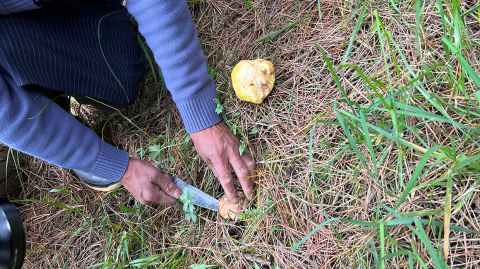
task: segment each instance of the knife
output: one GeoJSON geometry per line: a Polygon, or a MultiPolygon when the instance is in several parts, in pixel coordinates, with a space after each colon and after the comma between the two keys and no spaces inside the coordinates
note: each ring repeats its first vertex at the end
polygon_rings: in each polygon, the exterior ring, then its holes
{"type": "Polygon", "coordinates": [[[192,194],[194,195],[192,204],[215,211],[218,211],[219,200],[218,200],[193,186],[186,183],[180,179],[174,176],[170,180],[177,186],[177,188],[178,186],[183,193],[184,189],[189,189],[192,194]]]}

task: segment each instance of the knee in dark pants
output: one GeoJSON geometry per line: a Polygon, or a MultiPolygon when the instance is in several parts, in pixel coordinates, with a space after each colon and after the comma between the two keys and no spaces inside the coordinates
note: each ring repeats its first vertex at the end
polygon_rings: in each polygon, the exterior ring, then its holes
{"type": "Polygon", "coordinates": [[[123,6],[119,5],[119,0],[92,1],[73,3],[65,3],[61,2],[47,3],[40,9],[0,17],[0,72],[5,73],[12,77],[17,86],[41,85],[43,94],[68,111],[69,100],[60,96],[62,92],[73,96],[81,103],[88,104],[107,112],[113,112],[134,103],[144,74],[145,60],[144,52],[138,42],[138,34],[130,17],[123,6]]]}
{"type": "Polygon", "coordinates": [[[106,113],[113,113],[126,107],[128,106],[126,105],[114,104],[115,103],[106,102],[97,100],[83,96],[79,95],[73,95],[74,98],[81,104],[86,104],[91,105],[95,108],[100,110],[106,113]]]}
{"type": "Polygon", "coordinates": [[[70,109],[71,97],[75,98],[76,101],[81,104],[90,105],[97,109],[102,111],[106,113],[113,113],[124,108],[129,105],[122,105],[109,102],[105,101],[96,100],[88,97],[75,94],[71,94],[63,93],[58,91],[52,90],[36,85],[30,85],[26,88],[32,89],[38,92],[51,100],[62,108],[70,114],[70,109]]]}
{"type": "Polygon", "coordinates": [[[68,95],[64,93],[61,92],[48,89],[38,86],[37,87],[36,85],[32,87],[41,94],[45,96],[54,102],[61,107],[61,108],[70,113],[70,99],[68,95]]]}

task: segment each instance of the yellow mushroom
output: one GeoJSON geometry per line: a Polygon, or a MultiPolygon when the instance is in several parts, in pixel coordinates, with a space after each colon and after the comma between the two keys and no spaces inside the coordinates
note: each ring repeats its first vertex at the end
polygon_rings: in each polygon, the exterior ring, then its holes
{"type": "Polygon", "coordinates": [[[241,60],[234,68],[231,75],[232,79],[233,87],[239,99],[257,104],[261,104],[262,102],[271,91],[275,81],[275,74],[273,64],[267,60],[259,59],[254,60],[241,60]]]}

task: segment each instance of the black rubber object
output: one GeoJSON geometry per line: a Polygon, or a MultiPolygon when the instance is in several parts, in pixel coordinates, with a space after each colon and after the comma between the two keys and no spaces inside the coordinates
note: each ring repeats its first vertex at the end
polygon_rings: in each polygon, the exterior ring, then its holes
{"type": "Polygon", "coordinates": [[[6,198],[0,197],[0,269],[21,269],[25,255],[26,248],[25,244],[25,234],[22,222],[19,214],[13,204],[9,202],[6,198]]]}

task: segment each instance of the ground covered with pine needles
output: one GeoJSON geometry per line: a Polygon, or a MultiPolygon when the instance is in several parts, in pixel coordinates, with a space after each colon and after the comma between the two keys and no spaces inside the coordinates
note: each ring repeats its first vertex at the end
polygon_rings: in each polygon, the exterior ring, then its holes
{"type": "MultiPolygon", "coordinates": [[[[189,4],[228,122],[246,144],[257,164],[259,177],[256,198],[248,203],[240,221],[225,221],[212,211],[197,209],[198,223],[187,222],[180,207],[141,206],[123,188],[109,193],[100,193],[86,188],[73,173],[31,158],[24,169],[24,190],[18,203],[27,231],[27,255],[24,268],[133,268],[208,268],[260,268],[480,268],[480,198],[479,194],[480,148],[480,72],[479,55],[480,21],[477,2],[470,0],[407,1],[397,0],[378,2],[330,0],[321,1],[265,0],[244,1],[200,0],[189,4]],[[238,60],[262,58],[273,62],[276,72],[276,83],[272,92],[260,106],[236,99],[229,75],[238,60]]],[[[221,186],[195,151],[173,102],[162,85],[157,66],[149,66],[139,99],[133,107],[108,116],[85,106],[73,106],[72,113],[87,119],[87,123],[107,141],[137,157],[150,161],[166,171],[218,198],[224,195],[221,186]]]]}

